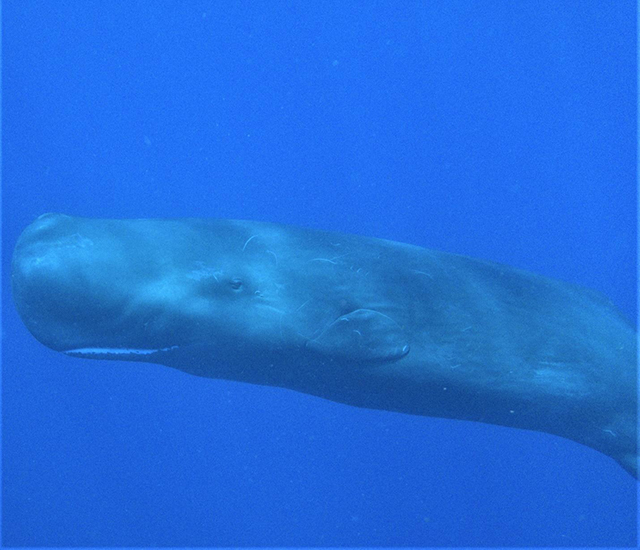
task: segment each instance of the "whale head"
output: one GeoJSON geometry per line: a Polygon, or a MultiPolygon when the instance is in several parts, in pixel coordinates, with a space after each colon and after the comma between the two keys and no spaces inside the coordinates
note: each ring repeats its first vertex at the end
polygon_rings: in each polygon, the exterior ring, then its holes
{"type": "Polygon", "coordinates": [[[28,330],[44,345],[71,355],[108,359],[147,360],[196,347],[222,359],[232,354],[263,353],[286,344],[283,339],[284,286],[276,273],[277,257],[265,250],[242,222],[147,220],[96,220],[45,213],[23,232],[15,248],[12,263],[12,290],[17,309],[28,330]]]}

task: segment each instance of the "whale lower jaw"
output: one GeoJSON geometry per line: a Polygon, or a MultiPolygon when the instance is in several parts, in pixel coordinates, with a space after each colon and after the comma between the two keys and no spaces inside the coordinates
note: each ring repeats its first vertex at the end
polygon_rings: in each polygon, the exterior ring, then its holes
{"type": "Polygon", "coordinates": [[[130,358],[142,356],[148,356],[159,353],[171,351],[179,348],[179,346],[169,346],[169,347],[154,349],[126,348],[103,348],[93,347],[70,349],[63,352],[67,355],[75,357],[96,358],[130,358]]]}

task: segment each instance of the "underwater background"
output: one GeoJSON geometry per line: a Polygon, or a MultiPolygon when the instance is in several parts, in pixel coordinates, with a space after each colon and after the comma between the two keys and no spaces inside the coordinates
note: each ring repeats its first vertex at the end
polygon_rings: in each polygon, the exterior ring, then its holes
{"type": "Polygon", "coordinates": [[[286,390],[195,377],[155,364],[76,360],[43,347],[21,325],[11,299],[9,275],[12,248],[24,227],[45,211],[92,217],[210,217],[256,219],[385,238],[496,261],[592,288],[605,294],[636,324],[636,7],[634,1],[331,1],[254,2],[174,1],[15,1],[3,2],[3,198],[2,543],[19,546],[636,546],[638,483],[606,455],[552,435],[478,424],[359,409],[286,390]]]}

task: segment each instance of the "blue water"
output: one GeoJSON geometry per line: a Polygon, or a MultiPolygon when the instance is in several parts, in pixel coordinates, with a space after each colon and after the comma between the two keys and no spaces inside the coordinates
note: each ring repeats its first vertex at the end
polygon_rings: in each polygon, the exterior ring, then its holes
{"type": "Polygon", "coordinates": [[[229,2],[196,1],[58,2],[19,0],[3,5],[3,436],[2,533],[4,545],[193,546],[197,545],[636,546],[636,482],[609,458],[583,446],[545,434],[353,408],[285,390],[197,378],[162,366],[72,359],[47,350],[28,334],[12,306],[7,277],[11,250],[22,228],[48,210],[92,217],[216,217],[258,219],[381,237],[502,262],[605,292],[631,318],[635,318],[636,164],[635,4],[631,0],[583,1],[229,2]]]}

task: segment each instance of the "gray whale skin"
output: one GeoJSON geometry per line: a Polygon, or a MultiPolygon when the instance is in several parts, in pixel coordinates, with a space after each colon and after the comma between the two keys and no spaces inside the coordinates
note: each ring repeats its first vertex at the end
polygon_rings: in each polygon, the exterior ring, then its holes
{"type": "Polygon", "coordinates": [[[611,457],[637,478],[637,379],[635,331],[608,300],[592,291],[506,266],[389,241],[251,221],[183,219],[111,220],[45,214],[32,223],[19,237],[12,259],[12,290],[18,312],[29,331],[46,346],[74,357],[158,363],[196,375],[288,388],[354,406],[478,422],[551,433],[587,445],[611,457]]]}

